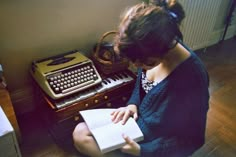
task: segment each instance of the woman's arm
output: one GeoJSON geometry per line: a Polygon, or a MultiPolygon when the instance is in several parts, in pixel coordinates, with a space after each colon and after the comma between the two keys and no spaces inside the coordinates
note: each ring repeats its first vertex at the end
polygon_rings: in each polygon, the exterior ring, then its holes
{"type": "Polygon", "coordinates": [[[132,104],[139,105],[141,103],[140,96],[140,92],[141,78],[142,69],[139,68],[138,70],[138,74],[134,88],[130,98],[127,103],[128,104],[132,104]]]}
{"type": "Polygon", "coordinates": [[[112,117],[112,121],[115,123],[117,123],[122,120],[123,121],[122,124],[125,124],[129,117],[132,116],[136,121],[138,118],[138,106],[136,106],[140,104],[140,82],[142,69],[138,69],[138,76],[133,91],[129,100],[126,107],[121,107],[119,108],[110,115],[114,116],[112,117]]]}

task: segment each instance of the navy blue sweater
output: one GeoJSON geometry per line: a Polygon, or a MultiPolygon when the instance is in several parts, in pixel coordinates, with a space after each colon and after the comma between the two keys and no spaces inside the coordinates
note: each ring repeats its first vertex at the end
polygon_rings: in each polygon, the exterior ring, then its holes
{"type": "Polygon", "coordinates": [[[144,92],[141,85],[141,75],[142,69],[138,69],[138,75],[135,87],[128,104],[135,104],[138,109],[138,113],[139,117],[137,122],[144,135],[144,141],[140,142],[141,150],[141,157],[183,157],[192,154],[193,152],[204,144],[207,113],[209,106],[209,93],[208,89],[209,83],[208,74],[200,59],[191,51],[191,56],[182,63],[168,76],[165,79],[155,86],[146,94],[144,92]]]}

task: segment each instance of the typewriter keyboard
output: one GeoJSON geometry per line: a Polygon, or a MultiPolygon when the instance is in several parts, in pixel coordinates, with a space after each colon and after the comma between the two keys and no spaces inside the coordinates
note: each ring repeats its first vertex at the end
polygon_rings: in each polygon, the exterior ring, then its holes
{"type": "Polygon", "coordinates": [[[47,80],[49,85],[53,91],[54,93],[58,94],[69,93],[74,91],[78,91],[83,89],[91,85],[100,79],[101,79],[96,70],[91,63],[88,63],[80,65],[77,66],[69,67],[65,69],[60,70],[54,73],[47,76],[47,80]]]}

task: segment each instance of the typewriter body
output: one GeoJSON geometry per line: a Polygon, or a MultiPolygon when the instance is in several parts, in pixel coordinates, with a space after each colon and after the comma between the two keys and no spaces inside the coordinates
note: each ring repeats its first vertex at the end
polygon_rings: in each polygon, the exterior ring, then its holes
{"type": "Polygon", "coordinates": [[[97,84],[101,83],[102,80],[93,63],[91,60],[76,50],[72,51],[55,56],[32,62],[31,73],[33,77],[41,88],[47,95],[53,99],[57,99],[62,98],[68,95],[81,91],[97,84]]]}

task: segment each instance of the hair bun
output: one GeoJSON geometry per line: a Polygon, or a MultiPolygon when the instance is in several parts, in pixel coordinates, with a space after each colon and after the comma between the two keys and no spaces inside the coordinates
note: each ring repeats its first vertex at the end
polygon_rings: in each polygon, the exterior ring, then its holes
{"type": "Polygon", "coordinates": [[[178,17],[174,12],[168,11],[169,14],[171,18],[172,19],[177,22],[178,22],[178,17]]]}
{"type": "Polygon", "coordinates": [[[185,17],[185,13],[181,4],[176,0],[152,0],[152,2],[154,5],[162,7],[170,13],[171,17],[172,18],[179,24],[181,24],[182,21],[185,17]]]}

